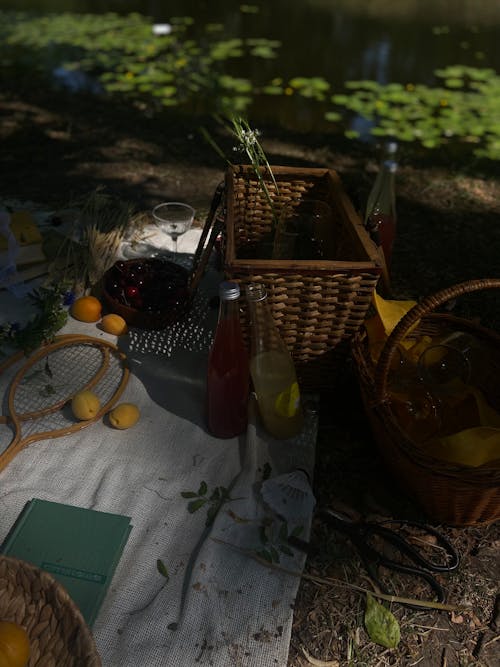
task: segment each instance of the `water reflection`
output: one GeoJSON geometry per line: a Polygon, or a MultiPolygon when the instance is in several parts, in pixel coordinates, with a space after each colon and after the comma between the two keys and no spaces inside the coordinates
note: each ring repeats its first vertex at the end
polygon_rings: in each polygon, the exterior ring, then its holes
{"type": "Polygon", "coordinates": [[[385,84],[389,83],[389,65],[391,49],[391,42],[388,37],[384,38],[372,44],[368,45],[363,53],[362,58],[361,78],[368,80],[375,80],[381,84],[385,84]]]}
{"type": "MultiPolygon", "coordinates": [[[[250,78],[257,88],[278,76],[286,83],[293,77],[322,77],[331,84],[332,93],[342,92],[345,80],[372,79],[382,84],[393,82],[435,85],[434,69],[456,64],[491,68],[500,72],[500,51],[497,47],[500,30],[500,2],[493,0],[401,0],[396,3],[389,0],[275,0],[255,0],[246,5],[226,0],[122,0],[0,0],[0,9],[85,12],[97,13],[115,11],[123,15],[135,11],[151,17],[152,24],[168,24],[173,16],[192,16],[195,20],[189,34],[195,39],[201,38],[205,24],[221,23],[223,37],[245,39],[257,37],[279,40],[281,44],[278,60],[253,58],[229,59],[224,64],[228,74],[250,78]]],[[[261,123],[269,116],[274,121],[306,131],[316,128],[321,129],[322,109],[306,100],[294,99],[293,106],[282,99],[258,99],[251,112],[261,123]]],[[[58,68],[55,74],[62,84],[73,89],[96,90],[97,82],[85,79],[85,75],[58,68]]]]}
{"type": "Polygon", "coordinates": [[[63,66],[59,66],[52,71],[52,76],[56,84],[72,92],[89,92],[93,94],[101,94],[105,92],[101,84],[94,78],[79,70],[68,69],[63,66]]]}

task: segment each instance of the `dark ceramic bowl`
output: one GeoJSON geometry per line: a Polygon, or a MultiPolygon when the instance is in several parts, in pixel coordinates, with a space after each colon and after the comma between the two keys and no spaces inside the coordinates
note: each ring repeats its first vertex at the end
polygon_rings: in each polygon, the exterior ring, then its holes
{"type": "Polygon", "coordinates": [[[183,267],[171,261],[159,258],[138,258],[118,262],[105,273],[103,284],[103,298],[108,310],[122,316],[130,326],[145,329],[162,329],[177,321],[186,313],[188,306],[188,286],[189,272],[183,267]]]}

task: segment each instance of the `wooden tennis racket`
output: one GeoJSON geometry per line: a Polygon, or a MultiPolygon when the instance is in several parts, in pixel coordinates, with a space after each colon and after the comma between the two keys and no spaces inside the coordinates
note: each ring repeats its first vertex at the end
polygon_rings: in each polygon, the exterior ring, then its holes
{"type": "Polygon", "coordinates": [[[15,355],[0,367],[0,374],[10,370],[12,378],[7,386],[4,416],[0,417],[0,423],[7,424],[14,434],[10,442],[0,455],[0,471],[4,469],[21,450],[33,442],[65,436],[80,430],[97,421],[113,407],[125,389],[130,373],[126,355],[109,341],[82,335],[69,334],[57,337],[53,342],[42,347],[26,358],[22,353],[15,355]],[[96,415],[86,421],[77,421],[73,415],[70,404],[74,395],[83,390],[90,390],[99,397],[101,406],[96,415]]]}

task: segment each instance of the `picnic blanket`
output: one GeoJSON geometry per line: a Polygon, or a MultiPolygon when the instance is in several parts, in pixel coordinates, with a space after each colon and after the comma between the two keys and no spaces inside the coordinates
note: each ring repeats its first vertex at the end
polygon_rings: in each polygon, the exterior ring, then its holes
{"type": "MultiPolygon", "coordinates": [[[[286,665],[291,634],[293,607],[305,558],[287,547],[286,535],[294,531],[308,537],[314,500],[304,472],[312,474],[317,425],[315,410],[306,408],[306,425],[301,435],[291,441],[275,441],[262,430],[253,399],[250,404],[250,419],[246,434],[227,440],[215,439],[206,430],[203,411],[207,357],[217,313],[208,305],[221,277],[210,266],[187,319],[163,331],[133,330],[117,342],[129,357],[132,374],[122,399],[137,404],[142,417],[130,430],[118,431],[101,421],[70,436],[34,443],[19,454],[0,475],[0,541],[4,538],[26,502],[34,497],[130,516],[133,528],[93,630],[104,667],[138,667],[211,665],[215,667],[272,667],[286,665]],[[199,494],[207,501],[195,510],[185,494],[199,494]],[[224,502],[216,503],[217,493],[224,495],[224,502]]],[[[62,332],[79,332],[116,341],[93,325],[70,320],[62,332]]],[[[6,426],[0,428],[0,448],[7,445],[10,435],[6,426]]],[[[7,373],[0,381],[4,395],[8,377],[7,373]]],[[[6,302],[13,297],[4,291],[0,298],[6,302]]]]}

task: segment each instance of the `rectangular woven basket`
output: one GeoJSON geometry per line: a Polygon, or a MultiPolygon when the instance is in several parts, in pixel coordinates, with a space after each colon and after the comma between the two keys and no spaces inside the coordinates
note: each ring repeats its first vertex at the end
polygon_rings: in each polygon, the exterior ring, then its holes
{"type": "MultiPolygon", "coordinates": [[[[280,333],[292,355],[302,390],[314,391],[331,386],[332,373],[341,358],[345,358],[349,339],[360,329],[370,304],[373,290],[382,271],[382,264],[377,248],[370,238],[334,170],[315,168],[306,169],[276,166],[270,167],[278,185],[276,189],[268,172],[262,170],[275,211],[297,207],[305,200],[318,200],[329,204],[331,217],[322,241],[325,259],[250,259],[243,256],[249,245],[264,239],[272,230],[273,210],[251,165],[232,166],[226,171],[223,245],[224,269],[227,277],[244,285],[251,282],[263,283],[267,291],[269,304],[280,333]]],[[[243,325],[248,336],[248,322],[243,298],[243,325]]]]}

